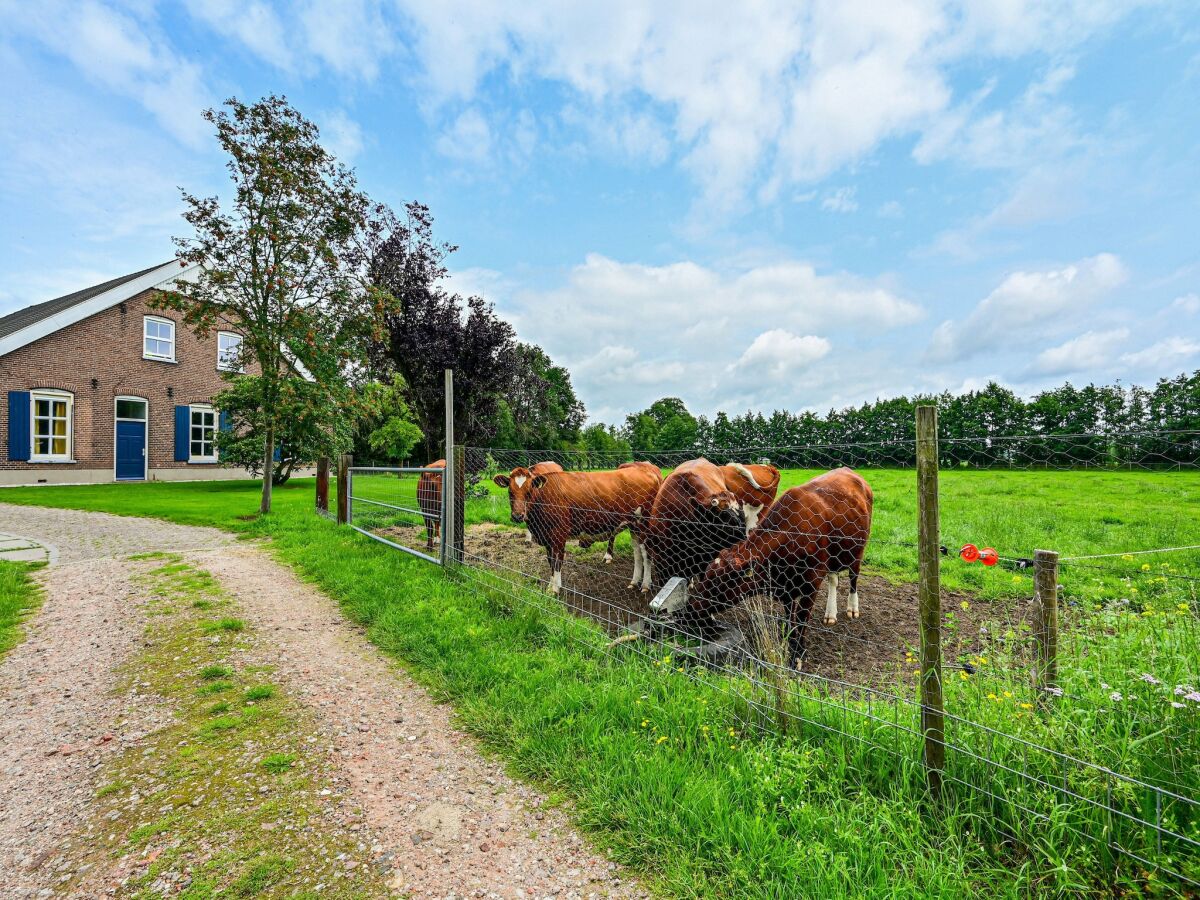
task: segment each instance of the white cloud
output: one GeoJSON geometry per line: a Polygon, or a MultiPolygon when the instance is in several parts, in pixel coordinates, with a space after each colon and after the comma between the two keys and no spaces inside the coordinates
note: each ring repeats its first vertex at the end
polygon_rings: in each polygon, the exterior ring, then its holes
{"type": "Polygon", "coordinates": [[[470,108],[461,113],[450,126],[438,139],[436,145],[439,153],[458,162],[480,164],[487,163],[491,157],[493,140],[490,126],[478,109],[470,108]]]}
{"type": "Polygon", "coordinates": [[[188,0],[187,9],[192,16],[204,22],[220,35],[240,41],[252,52],[270,64],[289,71],[295,67],[295,59],[289,44],[291,34],[285,27],[274,9],[267,3],[256,0],[188,0]]]}
{"type": "Polygon", "coordinates": [[[1039,375],[1062,375],[1085,371],[1110,369],[1119,349],[1127,344],[1130,332],[1125,328],[1103,331],[1088,331],[1057,346],[1046,349],[1037,356],[1031,368],[1032,372],[1039,375]]]}
{"type": "Polygon", "coordinates": [[[888,201],[881,205],[877,211],[877,215],[881,218],[902,218],[904,213],[902,205],[897,200],[888,201]]]}
{"type": "Polygon", "coordinates": [[[772,329],[758,335],[737,361],[729,367],[729,371],[742,370],[753,375],[777,379],[788,377],[804,369],[827,355],[833,349],[830,341],[822,337],[811,335],[800,336],[783,329],[772,329]]]}
{"type": "Polygon", "coordinates": [[[371,81],[377,77],[384,59],[395,50],[396,42],[393,26],[385,12],[385,7],[376,0],[307,0],[300,4],[299,17],[301,27],[298,31],[303,37],[307,51],[337,73],[371,81]]]}
{"type": "Polygon", "coordinates": [[[1200,341],[1174,336],[1157,342],[1141,350],[1124,354],[1120,358],[1122,363],[1134,369],[1145,369],[1159,376],[1168,373],[1170,367],[1200,357],[1200,341]]]}
{"type": "Polygon", "coordinates": [[[856,187],[842,187],[833,191],[824,198],[821,205],[823,210],[839,213],[850,213],[858,210],[859,205],[856,199],[856,187]]]}
{"type": "Polygon", "coordinates": [[[1194,293],[1190,293],[1175,298],[1168,308],[1170,313],[1179,313],[1191,315],[1200,314],[1200,294],[1194,293]]]}
{"type": "Polygon", "coordinates": [[[948,362],[962,360],[1004,345],[1013,345],[1028,341],[1034,328],[1053,328],[1056,317],[1065,312],[1076,309],[1107,294],[1125,281],[1127,273],[1119,258],[1108,252],[1056,269],[1015,272],[1009,275],[963,319],[943,321],[935,330],[926,353],[928,359],[934,362],[948,362]]]}
{"type": "MultiPolygon", "coordinates": [[[[800,403],[815,400],[815,382],[788,377],[829,352],[833,342],[825,336],[836,332],[847,347],[916,322],[924,315],[921,306],[899,295],[883,281],[868,281],[843,273],[820,273],[807,263],[789,260],[733,270],[717,270],[686,261],[656,266],[620,262],[595,253],[567,272],[562,284],[552,289],[515,291],[502,284],[489,294],[506,317],[516,322],[522,338],[542,345],[554,358],[568,366],[578,390],[590,408],[638,408],[663,395],[678,393],[698,411],[712,411],[719,400],[734,403],[800,403]]],[[[474,273],[450,283],[489,286],[489,279],[474,273]]],[[[846,366],[857,377],[863,361],[846,366]]]]}
{"type": "Polygon", "coordinates": [[[138,102],[175,138],[196,148],[208,138],[208,127],[199,114],[213,103],[199,66],[171,50],[170,43],[150,24],[139,20],[132,12],[114,10],[95,2],[79,3],[43,2],[5,6],[4,20],[10,29],[28,34],[70,60],[81,73],[94,83],[138,102]]]}

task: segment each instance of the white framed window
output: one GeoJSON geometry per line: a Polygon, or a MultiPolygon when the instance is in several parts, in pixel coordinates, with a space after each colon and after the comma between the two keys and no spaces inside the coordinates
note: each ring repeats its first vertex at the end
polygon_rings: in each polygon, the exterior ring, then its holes
{"type": "Polygon", "coordinates": [[[245,370],[241,357],[243,339],[240,334],[222,331],[217,333],[217,369],[224,371],[234,371],[241,372],[245,370]]]}
{"type": "Polygon", "coordinates": [[[152,316],[144,316],[143,358],[165,361],[175,361],[175,322],[169,319],[152,316]]]}
{"type": "Polygon", "coordinates": [[[73,395],[67,392],[54,390],[31,391],[31,461],[72,461],[72,449],[73,395]]]}
{"type": "Polygon", "coordinates": [[[216,411],[210,406],[194,405],[190,408],[189,462],[217,462],[216,434],[217,428],[216,411]]]}

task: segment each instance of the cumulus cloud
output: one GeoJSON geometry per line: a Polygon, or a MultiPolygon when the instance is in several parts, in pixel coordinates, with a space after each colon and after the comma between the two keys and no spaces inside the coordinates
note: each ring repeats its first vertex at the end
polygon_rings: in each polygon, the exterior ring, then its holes
{"type": "Polygon", "coordinates": [[[198,65],[173,51],[169,42],[150,23],[137,18],[132,12],[115,10],[96,2],[75,3],[47,2],[9,5],[5,10],[4,22],[10,31],[29,35],[68,59],[89,81],[137,101],[177,140],[198,147],[208,136],[208,127],[199,114],[213,102],[198,65]]]}
{"type": "Polygon", "coordinates": [[[1027,341],[1033,328],[1053,327],[1055,318],[1062,313],[1077,309],[1109,293],[1125,281],[1128,274],[1118,257],[1109,253],[1102,253],[1059,268],[1034,271],[1018,271],[1009,275],[964,318],[944,321],[936,328],[926,352],[927,359],[933,362],[950,362],[962,360],[1004,346],[1027,341]]]}
{"type": "Polygon", "coordinates": [[[1200,294],[1194,293],[1189,293],[1175,298],[1169,306],[1168,311],[1172,313],[1180,313],[1190,315],[1200,314],[1200,294]]]}
{"type": "Polygon", "coordinates": [[[772,329],[758,335],[737,361],[729,367],[730,372],[740,370],[746,373],[774,378],[784,378],[804,369],[828,354],[831,349],[831,342],[825,338],[812,335],[799,336],[783,329],[772,329]]]}
{"type": "Polygon", "coordinates": [[[290,71],[295,67],[296,61],[290,46],[289,35],[275,9],[260,0],[249,2],[242,0],[188,0],[186,5],[189,13],[224,37],[240,41],[252,52],[271,65],[290,71]]]}
{"type": "Polygon", "coordinates": [[[1200,357],[1200,341],[1174,336],[1157,342],[1141,350],[1124,354],[1120,358],[1122,363],[1133,369],[1142,369],[1160,375],[1169,372],[1171,367],[1200,357]]]}
{"type": "MultiPolygon", "coordinates": [[[[882,281],[866,280],[842,273],[821,273],[808,263],[788,260],[733,270],[720,270],[685,261],[656,266],[622,262],[595,253],[567,272],[561,285],[545,290],[512,290],[511,285],[495,284],[490,294],[505,315],[517,323],[523,338],[536,342],[569,367],[588,408],[637,407],[669,393],[681,394],[700,411],[712,411],[719,398],[738,403],[794,403],[813,386],[809,378],[793,379],[831,351],[833,335],[845,335],[847,343],[866,341],[921,320],[924,310],[882,281]]],[[[489,286],[489,277],[474,273],[452,277],[451,284],[489,286]]]]}
{"type": "Polygon", "coordinates": [[[856,189],[852,187],[842,187],[833,191],[822,200],[822,209],[838,213],[848,213],[857,211],[859,205],[856,199],[856,189]]]}
{"type": "Polygon", "coordinates": [[[493,140],[491,129],[487,121],[477,109],[469,108],[461,113],[438,139],[436,145],[439,153],[458,162],[482,164],[488,162],[491,156],[493,140]]]}
{"type": "Polygon", "coordinates": [[[1103,331],[1088,331],[1057,346],[1046,349],[1037,356],[1031,368],[1032,373],[1042,375],[1062,375],[1085,371],[1111,368],[1114,358],[1121,347],[1127,344],[1130,332],[1125,328],[1103,331]]]}

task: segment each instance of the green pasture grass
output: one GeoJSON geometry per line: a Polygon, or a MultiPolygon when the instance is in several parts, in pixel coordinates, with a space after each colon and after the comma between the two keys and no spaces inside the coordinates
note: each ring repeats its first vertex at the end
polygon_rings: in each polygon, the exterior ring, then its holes
{"type": "Polygon", "coordinates": [[[23,633],[23,624],[42,602],[42,592],[30,576],[31,572],[42,565],[22,562],[0,561],[0,659],[21,640],[23,633]]]}
{"type": "MultiPolygon", "coordinates": [[[[279,490],[273,515],[256,520],[257,484],[225,483],[207,499],[208,484],[17,489],[0,492],[0,500],[147,514],[271,537],[277,555],[334,597],[382,650],[403,660],[415,677],[455,705],[460,721],[517,773],[572,801],[574,818],[620,860],[647,874],[663,892],[683,896],[1009,896],[1122,893],[1179,894],[1176,885],[1089,838],[1107,834],[1144,854],[1156,855],[1153,839],[1090,801],[1100,797],[1128,816],[1159,817],[1165,826],[1200,840],[1200,825],[1186,804],[1169,801],[1156,809],[1153,792],[1104,777],[1098,770],[1028,748],[1043,746],[1190,796],[1200,795],[1200,707],[1173,692],[1198,674],[1195,600],[1164,589],[1147,600],[1146,583],[1175,573],[1142,572],[1142,558],[1107,560],[1077,604],[1063,606],[1061,699],[1039,698],[1017,665],[1026,636],[1016,627],[970,658],[975,674],[948,670],[946,689],[951,738],[964,749],[949,756],[947,806],[935,815],[926,805],[916,737],[885,722],[913,727],[916,676],[895,685],[896,701],[852,692],[831,699],[816,689],[789,687],[781,705],[794,724],[780,732],[744,699],[759,688],[632,652],[604,653],[605,635],[540,594],[479,583],[487,578],[469,570],[453,577],[313,515],[311,481],[279,490]],[[124,488],[145,489],[138,502],[103,505],[124,488]],[[1046,785],[1062,785],[1082,799],[1072,802],[1046,785]]],[[[1073,555],[1200,543],[1196,473],[950,471],[942,475],[942,520],[947,544],[969,541],[1020,557],[1042,547],[1073,555]]],[[[876,514],[868,565],[897,580],[914,578],[915,496],[912,471],[864,471],[876,494],[876,514]]],[[[970,591],[977,601],[1031,591],[1023,574],[947,560],[944,583],[970,591]]],[[[468,503],[468,521],[508,524],[507,500],[497,487],[468,503]]],[[[1197,859],[1166,842],[1165,863],[1200,879],[1197,859]]],[[[954,609],[946,610],[947,659],[955,657],[954,609]]],[[[803,482],[811,473],[788,470],[782,486],[803,482]]]]}

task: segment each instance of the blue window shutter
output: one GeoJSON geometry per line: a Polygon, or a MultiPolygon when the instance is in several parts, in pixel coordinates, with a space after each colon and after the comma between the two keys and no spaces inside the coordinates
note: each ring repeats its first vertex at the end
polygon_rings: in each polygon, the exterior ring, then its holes
{"type": "Polygon", "coordinates": [[[176,405],[175,410],[175,424],[174,461],[188,462],[189,457],[190,419],[190,407],[186,405],[176,405]]]}
{"type": "MultiPolygon", "coordinates": [[[[220,432],[230,432],[232,428],[231,414],[221,409],[218,416],[218,427],[220,432]]],[[[223,454],[218,446],[218,459],[222,458],[223,454]]]]}
{"type": "Polygon", "coordinates": [[[29,461],[31,453],[31,397],[29,391],[8,391],[8,461],[29,461]]]}

